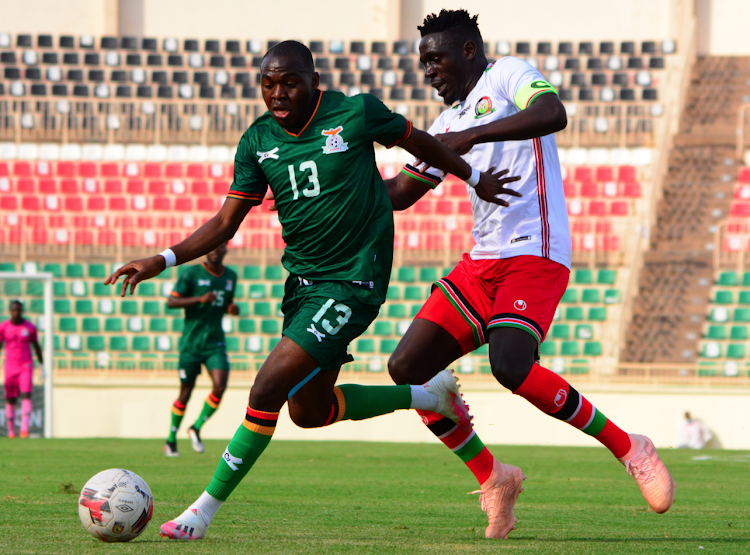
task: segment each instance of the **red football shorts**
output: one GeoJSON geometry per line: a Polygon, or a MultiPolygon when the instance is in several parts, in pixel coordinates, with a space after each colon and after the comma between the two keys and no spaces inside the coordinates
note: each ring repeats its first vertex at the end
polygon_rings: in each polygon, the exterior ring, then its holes
{"type": "Polygon", "coordinates": [[[487,342],[488,329],[500,327],[514,327],[527,331],[541,344],[551,324],[557,307],[567,287],[570,273],[566,267],[549,259],[528,255],[504,259],[487,259],[473,260],[468,254],[464,254],[462,259],[450,274],[436,283],[430,297],[416,316],[436,323],[456,338],[465,354],[473,351],[487,342]]]}

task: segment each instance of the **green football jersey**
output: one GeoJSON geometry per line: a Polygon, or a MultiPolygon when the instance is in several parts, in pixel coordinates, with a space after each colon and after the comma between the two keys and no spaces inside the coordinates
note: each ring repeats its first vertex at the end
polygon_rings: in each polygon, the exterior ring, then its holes
{"type": "Polygon", "coordinates": [[[292,275],[315,281],[330,280],[363,283],[362,302],[384,303],[392,264],[394,236],[392,206],[375,161],[373,141],[390,147],[411,135],[411,123],[402,116],[392,112],[374,96],[366,94],[350,97],[338,92],[321,92],[316,109],[305,127],[296,135],[287,132],[267,112],[253,123],[240,140],[235,159],[234,180],[228,196],[258,203],[263,197],[269,184],[274,195],[286,247],[281,263],[292,275]]]}
{"type": "Polygon", "coordinates": [[[198,297],[212,290],[216,295],[216,299],[211,303],[199,303],[185,308],[185,323],[182,335],[179,341],[179,351],[200,354],[210,351],[225,348],[225,336],[222,327],[222,319],[233,299],[237,278],[236,273],[230,269],[225,267],[224,272],[217,276],[208,271],[204,264],[189,266],[180,276],[171,294],[180,297],[198,297]]]}

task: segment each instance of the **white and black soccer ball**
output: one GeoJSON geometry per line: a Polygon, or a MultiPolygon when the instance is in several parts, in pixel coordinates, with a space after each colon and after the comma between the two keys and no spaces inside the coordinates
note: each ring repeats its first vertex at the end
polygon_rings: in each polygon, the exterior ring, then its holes
{"type": "Polygon", "coordinates": [[[143,479],[135,473],[122,469],[107,469],[93,476],[85,485],[81,492],[78,502],[79,517],[85,529],[93,536],[105,542],[127,542],[140,535],[150,522],[153,512],[153,497],[149,487],[143,479]]]}

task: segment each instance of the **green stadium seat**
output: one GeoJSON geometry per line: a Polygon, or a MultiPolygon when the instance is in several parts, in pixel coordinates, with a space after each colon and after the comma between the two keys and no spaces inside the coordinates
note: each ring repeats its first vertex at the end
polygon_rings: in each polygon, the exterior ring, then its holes
{"type": "Polygon", "coordinates": [[[82,339],[80,335],[75,334],[65,335],[65,345],[67,350],[72,351],[79,351],[82,349],[83,345],[82,339]]]}
{"type": "Polygon", "coordinates": [[[262,350],[262,340],[258,335],[253,335],[246,338],[245,343],[245,352],[260,353],[262,350]]]}
{"type": "Polygon", "coordinates": [[[103,351],[106,349],[106,345],[104,336],[97,335],[95,336],[88,336],[86,339],[86,349],[89,351],[103,351]]]}
{"type": "Polygon", "coordinates": [[[75,301],[75,313],[82,315],[89,314],[93,314],[94,309],[93,305],[93,301],[89,299],[80,299],[75,301]]]}
{"type": "Polygon", "coordinates": [[[397,281],[407,283],[412,283],[416,281],[416,269],[413,267],[406,266],[398,268],[397,273],[397,281]]]}
{"type": "Polygon", "coordinates": [[[240,272],[240,268],[239,265],[235,264],[228,264],[225,266],[239,276],[240,272]]]}
{"type": "Polygon", "coordinates": [[[107,279],[108,275],[106,266],[103,264],[94,263],[96,264],[88,264],[88,277],[94,279],[107,279]]]}
{"type": "MultiPolygon", "coordinates": [[[[165,316],[176,317],[184,317],[184,309],[180,308],[170,308],[165,302],[163,306],[165,316]]],[[[237,304],[243,304],[242,302],[237,304]]],[[[248,303],[243,303],[246,304],[248,303]]]]}
{"type": "Polygon", "coordinates": [[[750,272],[744,272],[742,280],[742,285],[745,286],[750,286],[750,272]]]}
{"type": "Polygon", "coordinates": [[[65,276],[68,278],[85,278],[84,272],[84,268],[82,264],[74,263],[66,264],[65,271],[65,276]]]}
{"type": "Polygon", "coordinates": [[[597,289],[584,289],[582,292],[581,302],[583,303],[596,304],[600,303],[600,291],[597,289]]]}
{"type": "Polygon", "coordinates": [[[606,321],[607,317],[607,309],[604,307],[593,307],[589,309],[588,316],[588,321],[606,321]]]}
{"type": "Polygon", "coordinates": [[[410,309],[410,312],[409,317],[413,319],[414,319],[420,310],[421,310],[422,306],[421,304],[413,304],[410,309]]]}
{"type": "Polygon", "coordinates": [[[250,311],[250,303],[245,301],[241,301],[234,304],[239,308],[239,316],[242,317],[246,317],[250,316],[251,312],[250,311]]]}
{"type": "Polygon", "coordinates": [[[602,356],[602,346],[600,342],[596,341],[589,341],[584,343],[584,347],[583,356],[602,356]]]}
{"type": "Polygon", "coordinates": [[[253,314],[256,316],[264,316],[268,317],[272,316],[272,312],[271,303],[267,302],[254,302],[253,305],[253,314]]]}
{"type": "Polygon", "coordinates": [[[138,333],[144,331],[144,323],[143,318],[132,316],[127,319],[126,327],[129,332],[138,333]]]}
{"type": "Polygon", "coordinates": [[[16,272],[17,270],[16,264],[11,262],[1,262],[0,265],[0,272],[16,272]]]}
{"type": "Polygon", "coordinates": [[[244,334],[251,334],[256,333],[256,324],[254,320],[246,318],[240,318],[238,328],[239,333],[244,334]]]}
{"type": "Polygon", "coordinates": [[[713,302],[716,304],[733,304],[734,298],[732,291],[722,290],[717,290],[713,302]]]}
{"type": "Polygon", "coordinates": [[[44,284],[42,281],[32,280],[28,280],[26,283],[26,296],[42,297],[44,293],[44,284]]]}
{"type": "Polygon", "coordinates": [[[402,319],[407,317],[407,310],[405,304],[395,303],[387,303],[387,317],[392,318],[402,319]]]}
{"type": "Polygon", "coordinates": [[[721,272],[717,281],[717,284],[723,286],[728,286],[730,287],[739,285],[738,275],[734,272],[721,272]]]}
{"type": "Polygon", "coordinates": [[[138,306],[138,302],[134,300],[121,300],[120,303],[120,313],[124,315],[138,315],[139,313],[138,306]]]}
{"type": "Polygon", "coordinates": [[[710,325],[707,332],[706,337],[709,339],[718,340],[722,340],[726,339],[726,327],[721,325],[710,325]]]}
{"type": "Polygon", "coordinates": [[[732,326],[730,332],[730,340],[736,340],[740,341],[748,339],[748,326],[732,326]]]}
{"type": "Polygon", "coordinates": [[[266,284],[260,283],[253,283],[249,285],[248,294],[249,299],[263,299],[267,298],[268,293],[266,284]]]}
{"type": "Polygon", "coordinates": [[[158,301],[144,301],[142,305],[142,313],[145,315],[154,316],[158,316],[161,314],[161,310],[162,302],[158,301]]]}
{"type": "Polygon", "coordinates": [[[746,308],[738,308],[734,310],[734,322],[740,322],[745,323],[750,322],[750,309],[746,308]]]}
{"type": "Polygon", "coordinates": [[[175,318],[171,319],[171,331],[175,333],[181,333],[184,329],[184,319],[180,318],[175,318]]]}
{"type": "Polygon", "coordinates": [[[276,319],[263,319],[261,322],[260,329],[261,333],[266,334],[276,335],[280,333],[280,322],[276,319]]]}
{"type": "Polygon", "coordinates": [[[155,283],[146,281],[138,284],[136,290],[136,294],[142,297],[155,297],[157,288],[155,283]]]}
{"type": "Polygon", "coordinates": [[[584,319],[584,312],[583,307],[575,306],[565,308],[565,320],[572,321],[580,321],[584,319]]]}
{"type": "Polygon", "coordinates": [[[74,280],[70,282],[70,295],[74,297],[84,297],[88,296],[88,283],[82,280],[74,280]]]}
{"type": "Polygon", "coordinates": [[[86,317],[82,319],[82,331],[86,333],[100,333],[100,322],[99,318],[95,317],[86,317]]]}
{"type": "Polygon", "coordinates": [[[585,359],[573,359],[569,365],[569,369],[571,374],[576,374],[580,375],[589,373],[589,361],[585,359]]]}
{"type": "Polygon", "coordinates": [[[750,291],[746,290],[744,291],[740,291],[738,297],[738,304],[743,305],[750,305],[750,291]]]}
{"type": "Polygon", "coordinates": [[[572,304],[576,304],[578,301],[578,291],[575,289],[567,289],[564,293],[561,299],[561,303],[572,304]]]}
{"type": "Polygon", "coordinates": [[[420,301],[424,299],[424,295],[423,294],[424,290],[424,286],[406,286],[404,289],[404,300],[416,301],[420,301]]]}
{"type": "Polygon", "coordinates": [[[259,266],[249,265],[245,265],[242,270],[242,280],[257,280],[261,279],[262,274],[261,273],[261,269],[259,266]]]}
{"type": "Polygon", "coordinates": [[[111,296],[114,289],[110,286],[104,284],[100,282],[94,282],[93,287],[93,295],[97,297],[107,297],[111,296]]]}
{"type": "Polygon", "coordinates": [[[561,345],[560,354],[563,356],[578,356],[579,350],[578,342],[574,341],[563,341],[561,345]]]}
{"type": "Polygon", "coordinates": [[[392,339],[383,339],[380,343],[380,354],[391,354],[396,348],[398,344],[398,340],[392,339]]]}
{"type": "Polygon", "coordinates": [[[271,298],[276,299],[283,299],[285,292],[285,285],[282,283],[278,284],[272,284],[271,289],[271,298]]]}
{"type": "Polygon", "coordinates": [[[551,329],[550,335],[552,339],[568,339],[570,336],[570,329],[569,325],[565,324],[554,324],[551,329]]]}
{"type": "Polygon", "coordinates": [[[485,343],[486,344],[484,344],[474,351],[474,354],[482,356],[486,356],[485,357],[489,355],[489,345],[485,343]]]}
{"type": "Polygon", "coordinates": [[[167,335],[159,335],[154,338],[154,349],[157,351],[165,352],[173,350],[173,341],[171,337],[167,335]]]}
{"type": "Polygon", "coordinates": [[[745,358],[746,354],[745,344],[729,344],[727,348],[726,354],[726,358],[737,359],[741,359],[745,358]]]}
{"type": "Polygon", "coordinates": [[[158,275],[155,279],[164,280],[169,280],[173,279],[174,273],[174,268],[167,268],[158,275]]]}
{"type": "Polygon", "coordinates": [[[53,310],[55,314],[70,314],[71,310],[71,305],[69,299],[55,299],[53,305],[53,310]]]}
{"type": "Polygon", "coordinates": [[[151,318],[149,320],[148,331],[154,333],[164,333],[168,331],[168,322],[166,318],[151,318]]]}
{"type": "Polygon", "coordinates": [[[588,269],[576,269],[574,275],[574,283],[580,285],[585,285],[593,283],[593,274],[592,270],[588,269]]]}
{"type": "Polygon", "coordinates": [[[131,347],[133,351],[143,352],[147,352],[151,350],[150,345],[150,338],[147,336],[136,336],[132,338],[131,347]]]}
{"type": "Polygon", "coordinates": [[[698,377],[709,377],[716,376],[717,372],[716,362],[710,362],[702,361],[698,363],[698,377]]]}
{"type": "Polygon", "coordinates": [[[71,317],[62,317],[58,319],[58,331],[64,333],[73,333],[77,332],[78,319],[71,317]]]}
{"type": "Polygon", "coordinates": [[[115,310],[115,305],[114,300],[110,299],[100,299],[98,302],[98,313],[105,315],[109,315],[114,314],[115,310]]]}
{"type": "Polygon", "coordinates": [[[283,281],[285,278],[285,271],[283,267],[279,265],[272,265],[265,268],[264,277],[265,280],[274,281],[283,281]]]}
{"type": "Polygon", "coordinates": [[[433,267],[421,267],[419,273],[419,281],[425,283],[433,283],[437,281],[440,277],[437,268],[433,267]]]}
{"type": "Polygon", "coordinates": [[[226,348],[227,352],[240,352],[240,341],[238,337],[234,336],[226,337],[226,348]]]}
{"type": "Polygon", "coordinates": [[[109,351],[127,351],[128,349],[127,342],[127,338],[124,336],[110,336],[109,341],[109,351]]]}
{"type": "Polygon", "coordinates": [[[370,354],[375,352],[375,341],[371,339],[358,339],[355,343],[355,352],[360,353],[370,354]]]}
{"type": "Polygon", "coordinates": [[[121,318],[117,317],[110,317],[105,319],[104,324],[104,331],[108,333],[121,333],[123,330],[123,323],[121,318]]]}
{"type": "Polygon", "coordinates": [[[618,304],[621,300],[621,295],[619,290],[615,289],[605,289],[603,300],[604,304],[618,304]]]}
{"type": "Polygon", "coordinates": [[[271,338],[268,342],[268,350],[269,352],[273,350],[280,341],[282,339],[279,337],[274,337],[276,338],[271,338]]]}
{"type": "Polygon", "coordinates": [[[540,356],[556,356],[556,343],[553,341],[545,341],[539,346],[539,350],[540,356]]]}
{"type": "MultiPolygon", "coordinates": [[[[44,314],[44,299],[31,299],[29,303],[29,312],[33,314],[44,314]]],[[[5,310],[4,306],[0,306],[0,311],[5,315],[5,310]]]]}
{"type": "Polygon", "coordinates": [[[575,331],[575,338],[578,339],[588,340],[593,338],[593,327],[588,324],[582,324],[576,326],[575,331]]]}
{"type": "Polygon", "coordinates": [[[615,285],[616,281],[616,271],[609,269],[600,269],[597,276],[597,284],[604,285],[615,285]]]}
{"type": "Polygon", "coordinates": [[[61,264],[57,263],[45,263],[42,268],[42,271],[52,273],[55,278],[62,278],[63,276],[62,268],[61,264]]]}
{"type": "Polygon", "coordinates": [[[12,280],[3,280],[3,293],[8,296],[17,297],[22,296],[22,284],[20,281],[12,280]]]}
{"type": "Polygon", "coordinates": [[[393,335],[393,327],[391,322],[379,320],[376,320],[374,325],[373,330],[374,335],[381,336],[389,336],[393,335]]]}
{"type": "Polygon", "coordinates": [[[397,301],[401,300],[402,295],[402,291],[400,286],[390,283],[387,292],[386,301],[397,301]]]}

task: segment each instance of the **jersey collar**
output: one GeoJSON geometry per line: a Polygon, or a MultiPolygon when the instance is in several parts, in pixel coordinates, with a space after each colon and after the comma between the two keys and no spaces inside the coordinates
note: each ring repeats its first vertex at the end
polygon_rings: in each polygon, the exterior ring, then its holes
{"type": "Polygon", "coordinates": [[[301,135],[313,120],[317,112],[321,102],[323,95],[323,91],[319,91],[318,99],[314,110],[308,121],[300,131],[299,133],[295,134],[290,132],[282,127],[286,133],[296,138],[300,137],[301,135]]]}
{"type": "Polygon", "coordinates": [[[215,277],[221,277],[225,272],[227,267],[223,267],[222,271],[219,275],[211,271],[203,261],[201,264],[206,271],[215,277]]]}

